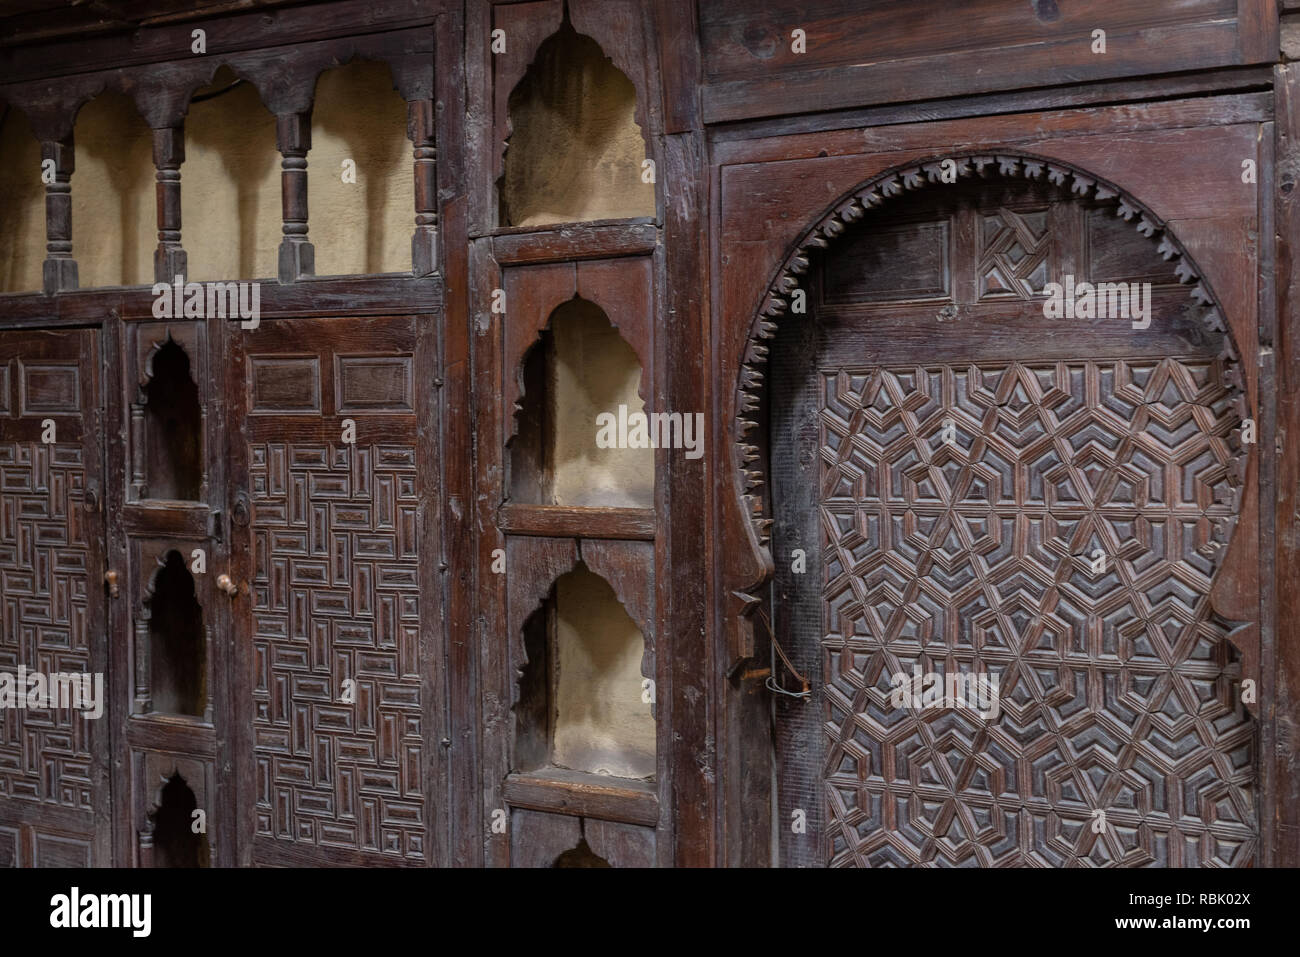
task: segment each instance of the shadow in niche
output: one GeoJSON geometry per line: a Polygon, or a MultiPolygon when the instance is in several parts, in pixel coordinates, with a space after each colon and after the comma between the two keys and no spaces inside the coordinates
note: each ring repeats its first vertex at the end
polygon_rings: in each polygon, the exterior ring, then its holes
{"type": "Polygon", "coordinates": [[[205,709],[205,647],[202,609],[195,596],[195,583],[180,554],[172,550],[155,577],[148,602],[149,608],[151,710],[155,712],[202,716],[205,709]]]}
{"type": "Polygon", "coordinates": [[[200,499],[202,480],[202,416],[197,387],[191,375],[191,360],[183,348],[170,338],[153,357],[151,379],[145,387],[147,490],[149,499],[196,501],[200,499]]]}
{"type": "Polygon", "coordinates": [[[611,868],[609,862],[595,854],[588,845],[585,838],[580,838],[578,845],[559,855],[552,866],[556,868],[611,868]]]}
{"type": "Polygon", "coordinates": [[[152,865],[157,868],[193,868],[209,866],[209,850],[203,834],[193,833],[193,813],[197,808],[196,798],[182,776],[177,771],[162,789],[160,804],[152,815],[154,848],[152,865]]]}

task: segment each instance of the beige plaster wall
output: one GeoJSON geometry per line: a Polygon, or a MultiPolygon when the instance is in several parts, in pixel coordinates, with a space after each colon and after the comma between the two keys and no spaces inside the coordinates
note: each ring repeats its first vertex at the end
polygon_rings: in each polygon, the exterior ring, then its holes
{"type": "Polygon", "coordinates": [[[323,73],[317,83],[312,129],[312,150],[309,156],[309,208],[312,218],[310,233],[315,249],[317,275],[331,275],[410,271],[415,209],[412,145],[406,136],[407,105],[393,88],[390,70],[386,64],[362,61],[323,73]],[[344,159],[356,161],[356,183],[344,183],[342,176],[344,159]]]}
{"type": "MultiPolygon", "coordinates": [[[[182,243],[187,252],[189,278],[200,281],[223,279],[267,279],[276,277],[281,227],[280,157],[276,150],[274,119],[251,84],[246,82],[219,97],[191,104],[186,119],[186,158],[182,168],[182,243]]],[[[224,66],[217,74],[212,85],[197,94],[226,88],[236,77],[224,66]]]]}
{"type": "Polygon", "coordinates": [[[649,703],[642,703],[641,662],[645,647],[641,633],[618,600],[610,584],[581,565],[556,581],[556,660],[553,762],[560,767],[630,778],[647,778],[655,773],[655,724],[649,703]]]}
{"type": "Polygon", "coordinates": [[[86,287],[153,283],[153,253],[157,244],[155,174],[152,158],[152,134],[130,98],[108,91],[83,106],[74,126],[75,168],[71,179],[73,256],[77,260],[79,285],[86,287]]]}
{"type": "Polygon", "coordinates": [[[638,393],[642,372],[635,353],[611,324],[601,309],[587,300],[574,299],[558,308],[551,321],[554,349],[551,420],[554,425],[554,497],[556,504],[625,507],[652,507],[654,492],[654,449],[603,449],[596,447],[597,417],[602,411],[617,414],[620,403],[627,406],[628,414],[644,411],[644,404],[638,393]]]}
{"type": "Polygon", "coordinates": [[[516,226],[648,216],[654,215],[654,185],[642,182],[642,163],[647,157],[645,141],[635,119],[636,91],[630,80],[613,65],[593,39],[576,33],[567,23],[561,31],[543,43],[523,79],[511,93],[508,106],[510,129],[502,182],[503,224],[516,226]]]}
{"type": "Polygon", "coordinates": [[[25,115],[19,110],[9,108],[0,127],[0,292],[39,291],[42,286],[42,263],[45,257],[45,221],[44,188],[40,178],[40,145],[33,135],[25,115]]]}

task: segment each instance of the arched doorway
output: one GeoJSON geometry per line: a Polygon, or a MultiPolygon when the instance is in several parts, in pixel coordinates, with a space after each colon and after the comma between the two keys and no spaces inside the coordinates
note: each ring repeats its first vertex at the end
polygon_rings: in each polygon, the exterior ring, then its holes
{"type": "Polygon", "coordinates": [[[782,826],[781,863],[844,866],[1143,865],[1249,865],[1256,849],[1255,728],[1241,703],[1236,652],[1210,597],[1237,515],[1244,457],[1241,430],[1244,409],[1233,347],[1204,283],[1188,299],[1189,260],[1141,211],[1112,188],[1034,158],[962,157],[953,183],[936,162],[908,196],[895,176],[859,193],[830,228],[820,227],[799,273],[778,283],[784,302],[760,409],[769,450],[773,633],[813,685],[810,699],[777,699],[778,788],[782,824],[802,810],[807,830],[782,826]]]}

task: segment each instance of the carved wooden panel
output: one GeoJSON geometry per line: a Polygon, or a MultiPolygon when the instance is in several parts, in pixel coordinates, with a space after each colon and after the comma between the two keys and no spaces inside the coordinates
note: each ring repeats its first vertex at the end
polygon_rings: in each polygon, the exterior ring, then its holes
{"type": "MultiPolygon", "coordinates": [[[[103,534],[99,495],[100,451],[96,442],[97,335],[90,332],[46,333],[0,333],[0,502],[0,672],[13,678],[21,666],[28,672],[91,674],[104,671],[101,547],[103,534]]],[[[0,707],[0,821],[21,821],[36,813],[53,833],[35,837],[35,854],[46,862],[88,864],[93,847],[94,814],[106,812],[102,757],[108,727],[70,708],[0,707]]]]}
{"type": "Polygon", "coordinates": [[[324,853],[349,852],[413,863],[430,863],[429,740],[445,702],[426,688],[430,664],[421,651],[421,620],[432,597],[422,583],[421,564],[436,560],[437,538],[421,525],[429,479],[416,436],[417,381],[413,320],[346,320],[274,322],[240,341],[248,503],[235,503],[233,521],[248,524],[252,688],[253,836],[324,853]]]}
{"type": "Polygon", "coordinates": [[[819,444],[825,583],[826,824],[831,864],[952,863],[1064,865],[1082,857],[1094,863],[1241,865],[1254,853],[1253,730],[1223,673],[1229,667],[1228,624],[1216,618],[1207,599],[1235,498],[1228,481],[1229,432],[1238,425],[1216,360],[1142,359],[892,368],[825,373],[819,444]],[[920,672],[985,672],[999,675],[1002,716],[989,723],[969,711],[900,711],[889,704],[890,674],[920,672]],[[1093,809],[1106,811],[1104,838],[1092,833],[1093,809]],[[945,422],[956,424],[955,441],[943,441],[945,422]]]}
{"type": "MultiPolygon", "coordinates": [[[[1251,865],[1258,847],[1256,726],[1241,702],[1241,662],[1230,635],[1242,622],[1225,620],[1210,601],[1216,573],[1225,561],[1244,491],[1241,369],[1220,325],[1195,326],[1199,307],[1175,296],[1155,238],[1124,238],[1088,204],[1040,189],[996,197],[974,187],[943,199],[920,220],[867,222],[847,237],[841,255],[857,262],[880,227],[922,232],[948,207],[952,229],[953,301],[971,309],[951,312],[940,332],[917,330],[936,315],[925,295],[884,303],[875,295],[852,298],[862,278],[829,253],[813,296],[817,314],[787,329],[773,356],[772,436],[776,634],[814,681],[811,700],[777,702],[782,818],[804,811],[809,836],[783,835],[784,863],[877,866],[1251,865]],[[1046,317],[1042,286],[1072,273],[1081,279],[1140,277],[1155,281],[1149,327],[1124,318],[1065,320],[1046,317]],[[998,681],[972,701],[908,701],[921,676],[938,675],[938,696],[957,673],[998,681]],[[792,549],[808,551],[806,575],[790,571],[792,549]]],[[[882,246],[915,248],[926,241],[884,235],[882,246]]]]}

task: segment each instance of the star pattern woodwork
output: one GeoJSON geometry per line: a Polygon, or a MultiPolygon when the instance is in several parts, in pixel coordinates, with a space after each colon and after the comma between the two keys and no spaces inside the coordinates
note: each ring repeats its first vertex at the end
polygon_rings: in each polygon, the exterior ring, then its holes
{"type": "Polygon", "coordinates": [[[1220,359],[1147,359],[879,368],[825,373],[819,424],[823,547],[826,858],[833,865],[1243,865],[1254,859],[1254,726],[1233,696],[1228,625],[1215,616],[1207,596],[1236,512],[1230,434],[1239,424],[1220,359]],[[972,708],[907,710],[890,705],[891,674],[973,672],[998,675],[1001,713],[986,721],[972,708]]]}

